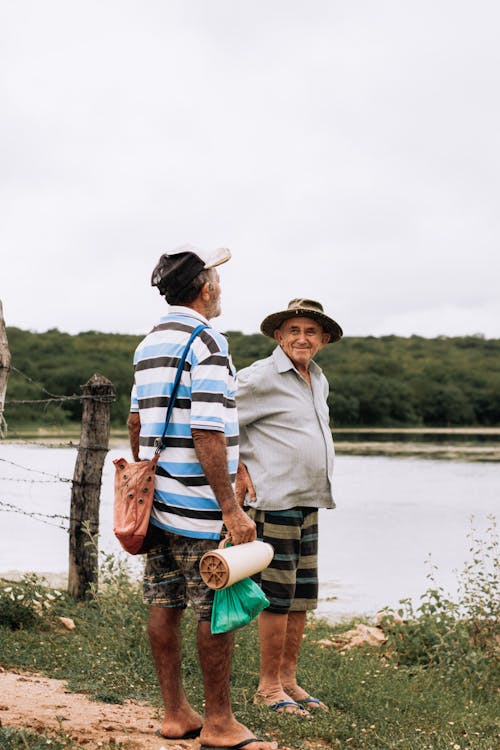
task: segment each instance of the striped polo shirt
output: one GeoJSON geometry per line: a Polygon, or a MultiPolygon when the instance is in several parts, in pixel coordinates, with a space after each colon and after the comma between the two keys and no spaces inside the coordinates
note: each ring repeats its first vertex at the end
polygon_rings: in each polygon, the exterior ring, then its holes
{"type": "Polygon", "coordinates": [[[146,336],[136,349],[134,357],[134,383],[131,399],[131,411],[140,413],[141,429],[139,443],[139,459],[151,459],[154,453],[154,440],[162,434],[171,393],[179,362],[192,331],[202,322],[210,326],[201,331],[192,343],[185,362],[165,440],[166,447],[161,453],[156,472],[155,491],[151,522],[158,527],[176,534],[197,538],[219,539],[222,523],[221,509],[207,480],[195,451],[192,435],[192,429],[223,431],[226,437],[229,475],[234,482],[238,460],[238,421],[235,403],[235,371],[232,363],[226,338],[212,327],[205,318],[190,308],[181,306],[172,306],[156,327],[146,336]]]}

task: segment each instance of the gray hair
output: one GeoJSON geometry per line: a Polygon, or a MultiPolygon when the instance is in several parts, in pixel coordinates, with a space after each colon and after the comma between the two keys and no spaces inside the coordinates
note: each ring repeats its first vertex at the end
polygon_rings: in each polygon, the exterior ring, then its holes
{"type": "Polygon", "coordinates": [[[213,269],[204,269],[192,280],[188,286],[178,292],[179,291],[173,292],[165,291],[164,295],[169,305],[187,305],[193,302],[200,292],[205,283],[213,281],[213,269]]]}

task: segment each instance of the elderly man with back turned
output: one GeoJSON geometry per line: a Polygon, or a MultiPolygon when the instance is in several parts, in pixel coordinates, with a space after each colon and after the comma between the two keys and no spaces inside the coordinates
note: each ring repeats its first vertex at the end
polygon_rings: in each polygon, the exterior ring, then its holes
{"type": "Polygon", "coordinates": [[[325,314],[320,303],[307,299],[293,299],[286,310],[269,315],[261,324],[261,332],[277,341],[278,345],[270,357],[258,361],[238,373],[237,405],[240,427],[240,458],[236,486],[237,497],[257,524],[257,538],[272,544],[275,550],[274,560],[258,579],[271,604],[259,617],[260,655],[260,679],[254,702],[265,704],[280,713],[308,716],[306,709],[328,710],[327,706],[298,684],[296,671],[307,611],[316,608],[318,591],[317,553],[318,543],[318,508],[333,508],[332,481],[334,450],[327,403],[328,382],[313,358],[326,344],[338,341],[342,336],[342,328],[325,314]]]}
{"type": "Polygon", "coordinates": [[[255,538],[255,525],[236,501],[232,484],[236,472],[238,456],[238,428],[235,404],[235,375],[226,339],[209,324],[209,320],[219,315],[221,290],[215,267],[231,258],[228,250],[220,249],[209,255],[191,246],[184,246],[162,256],[153,272],[151,283],[156,286],[171,306],[168,312],[138,346],[134,359],[135,376],[128,426],[134,460],[152,458],[155,439],[161,436],[178,363],[191,334],[200,323],[207,325],[193,341],[186,359],[166,438],[166,449],[161,452],[156,472],[154,503],[150,525],[153,538],[146,560],[144,580],[144,601],[150,605],[148,632],[165,708],[165,714],[159,734],[167,739],[185,740],[199,736],[202,750],[248,748],[255,750],[275,750],[278,745],[257,740],[250,730],[236,720],[232,712],[229,687],[232,641],[231,633],[211,635],[210,622],[214,592],[203,583],[199,571],[199,561],[203,554],[217,545],[223,522],[235,544],[251,541],[255,538]],[[197,618],[197,643],[205,696],[204,718],[190,704],[183,687],[181,669],[181,616],[189,601],[197,618]]]}

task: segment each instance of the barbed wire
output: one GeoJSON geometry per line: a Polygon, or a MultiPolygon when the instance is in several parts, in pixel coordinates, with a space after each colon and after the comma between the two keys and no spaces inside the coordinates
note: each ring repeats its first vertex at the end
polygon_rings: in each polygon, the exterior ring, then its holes
{"type": "Polygon", "coordinates": [[[22,483],[39,484],[46,484],[57,483],[60,481],[68,481],[70,480],[53,479],[49,479],[45,480],[41,479],[29,479],[14,477],[5,476],[1,477],[0,475],[0,481],[9,481],[22,483]]]}
{"type": "MultiPolygon", "coordinates": [[[[109,393],[92,395],[88,394],[59,395],[52,393],[41,384],[11,364],[10,369],[31,384],[40,389],[48,398],[28,399],[6,399],[4,404],[15,405],[45,405],[75,401],[83,402],[89,400],[101,403],[110,404],[115,401],[114,389],[109,393]]],[[[21,482],[33,484],[66,483],[72,483],[73,487],[86,486],[101,487],[101,482],[85,482],[65,477],[40,469],[32,468],[1,457],[0,461],[25,472],[29,472],[50,478],[46,479],[6,476],[0,477],[1,481],[21,482]]],[[[28,511],[12,503],[0,500],[0,512],[18,513],[50,526],[69,532],[69,526],[60,522],[71,522],[71,517],[59,514],[49,514],[36,511],[28,511]]],[[[37,441],[22,441],[21,444],[50,448],[65,447],[76,448],[83,451],[108,452],[109,447],[100,445],[82,445],[74,442],[56,444],[37,441]]]]}
{"type": "Polygon", "coordinates": [[[34,520],[63,530],[69,532],[70,530],[69,526],[55,523],[51,523],[51,520],[58,520],[70,522],[74,520],[81,523],[83,528],[89,527],[89,522],[86,520],[82,520],[81,516],[69,516],[55,513],[53,514],[48,514],[36,511],[28,511],[25,509],[10,503],[0,500],[0,512],[12,512],[32,518],[34,520]]]}
{"type": "Polygon", "coordinates": [[[79,450],[86,450],[98,452],[107,452],[110,450],[109,446],[91,445],[93,444],[83,445],[79,442],[74,442],[70,439],[69,442],[45,442],[41,440],[27,440],[17,437],[15,432],[10,432],[7,439],[3,440],[0,440],[0,443],[9,444],[19,446],[31,446],[48,448],[52,449],[69,448],[79,450]]]}
{"type": "Polygon", "coordinates": [[[50,392],[39,382],[33,379],[25,373],[24,373],[14,366],[10,365],[9,369],[18,374],[31,384],[36,386],[50,398],[44,399],[6,399],[4,404],[40,404],[59,403],[69,401],[76,401],[90,400],[102,403],[112,403],[116,400],[114,392],[106,395],[91,395],[87,394],[57,395],[50,392]]]}
{"type": "Polygon", "coordinates": [[[40,383],[34,380],[29,376],[21,371],[13,365],[11,364],[9,368],[11,371],[15,372],[22,377],[28,382],[40,388],[42,392],[46,394],[52,398],[59,398],[55,394],[51,393],[40,383]]]}
{"type": "MultiPolygon", "coordinates": [[[[28,467],[19,464],[4,458],[0,458],[0,462],[2,462],[24,470],[30,472],[38,473],[42,475],[49,476],[62,482],[71,482],[72,480],[68,478],[64,478],[57,474],[53,474],[40,469],[35,469],[28,467]]],[[[35,482],[38,480],[32,480],[35,482]]]]}
{"type": "Polygon", "coordinates": [[[114,395],[104,395],[100,396],[96,395],[89,395],[85,394],[79,395],[75,394],[71,396],[62,396],[56,397],[56,396],[45,399],[6,399],[5,404],[13,405],[40,404],[60,403],[61,402],[91,400],[100,403],[113,403],[115,399],[114,395]]]}
{"type": "Polygon", "coordinates": [[[71,517],[60,514],[46,514],[34,511],[29,512],[10,503],[0,500],[0,512],[15,512],[32,518],[47,525],[62,529],[68,532],[70,527],[60,524],[51,523],[48,519],[58,519],[70,522],[71,517]]]}

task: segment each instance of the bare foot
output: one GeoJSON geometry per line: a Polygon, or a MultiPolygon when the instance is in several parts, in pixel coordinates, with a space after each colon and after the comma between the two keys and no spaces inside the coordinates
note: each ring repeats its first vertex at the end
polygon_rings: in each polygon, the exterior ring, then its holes
{"type": "Polygon", "coordinates": [[[329,707],[318,699],[313,697],[297,684],[293,686],[287,686],[286,690],[289,695],[302,706],[310,710],[316,710],[329,711],[329,707]]]}
{"type": "Polygon", "coordinates": [[[244,745],[245,750],[278,750],[278,744],[275,742],[269,742],[262,740],[256,738],[251,730],[235,720],[228,725],[226,724],[218,729],[214,726],[205,724],[200,735],[201,750],[204,748],[226,748],[243,743],[247,740],[253,740],[244,745]]]}
{"type": "Polygon", "coordinates": [[[253,700],[254,704],[259,704],[268,706],[276,712],[298,716],[305,718],[310,718],[307,712],[302,706],[298,705],[294,699],[282,689],[266,691],[258,690],[255,694],[253,700]]]}
{"type": "Polygon", "coordinates": [[[165,715],[159,734],[166,739],[188,739],[197,737],[200,733],[203,725],[203,717],[192,709],[189,714],[184,713],[179,717],[165,715]]]}

